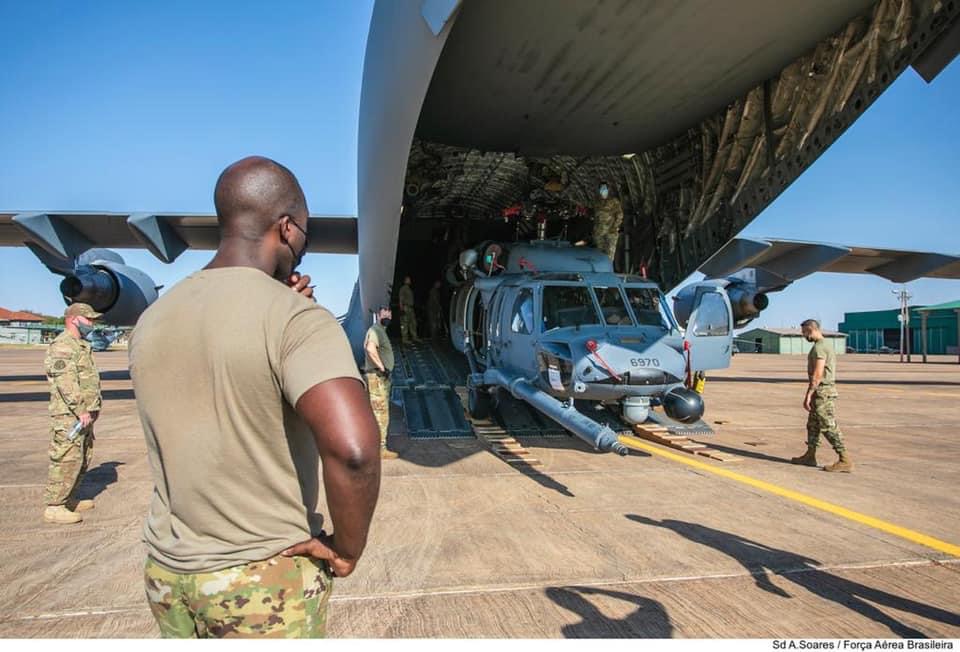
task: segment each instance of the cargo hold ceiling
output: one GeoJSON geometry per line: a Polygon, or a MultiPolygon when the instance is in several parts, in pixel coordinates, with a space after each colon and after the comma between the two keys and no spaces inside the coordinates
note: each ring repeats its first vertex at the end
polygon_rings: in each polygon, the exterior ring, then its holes
{"type": "Polygon", "coordinates": [[[869,0],[807,0],[803,2],[770,2],[766,0],[741,0],[734,4],[704,0],[670,2],[625,0],[587,4],[574,0],[467,0],[462,6],[435,71],[420,118],[416,137],[432,142],[491,151],[544,155],[613,155],[646,150],[689,128],[777,72],[873,3],[869,0]]]}
{"type": "Polygon", "coordinates": [[[498,220],[519,204],[524,218],[592,215],[598,181],[608,181],[623,204],[624,220],[615,267],[631,273],[643,267],[666,288],[675,286],[729,241],[793,182],[914,62],[960,18],[960,0],[916,0],[769,2],[598,2],[594,8],[569,0],[508,3],[501,0],[467,0],[461,8],[429,86],[407,164],[403,203],[408,221],[498,220]]]}

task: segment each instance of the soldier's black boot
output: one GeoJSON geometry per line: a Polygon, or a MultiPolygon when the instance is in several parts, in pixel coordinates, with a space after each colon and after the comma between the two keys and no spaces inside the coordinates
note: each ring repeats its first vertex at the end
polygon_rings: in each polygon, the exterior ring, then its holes
{"type": "Polygon", "coordinates": [[[793,464],[809,466],[814,467],[818,466],[816,458],[816,448],[808,445],[807,450],[804,454],[798,457],[791,458],[790,462],[793,464]]]}
{"type": "Polygon", "coordinates": [[[832,472],[844,472],[848,473],[852,472],[853,465],[849,458],[848,454],[845,452],[840,452],[838,461],[833,464],[824,467],[823,471],[832,472]]]}

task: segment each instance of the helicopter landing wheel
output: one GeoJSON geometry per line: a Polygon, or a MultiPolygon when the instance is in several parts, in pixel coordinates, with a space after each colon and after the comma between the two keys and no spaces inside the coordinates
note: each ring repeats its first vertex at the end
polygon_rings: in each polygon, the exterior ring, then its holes
{"type": "Polygon", "coordinates": [[[488,393],[475,386],[470,386],[468,389],[468,412],[471,418],[480,420],[488,418],[490,414],[491,402],[491,398],[488,393]]]}

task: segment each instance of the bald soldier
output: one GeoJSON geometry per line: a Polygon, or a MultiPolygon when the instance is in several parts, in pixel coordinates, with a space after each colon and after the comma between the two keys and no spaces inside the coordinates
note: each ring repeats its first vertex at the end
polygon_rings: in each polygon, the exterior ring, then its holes
{"type": "Polygon", "coordinates": [[[148,602],[163,637],[324,637],[333,577],[348,577],[364,550],[379,490],[380,466],[378,430],[346,336],[334,317],[313,300],[308,278],[294,272],[308,246],[308,209],[301,187],[290,170],[267,158],[249,157],[231,165],[218,177],[214,197],[220,232],[219,248],[210,263],[172,288],[142,314],[129,344],[130,367],[155,488],[142,534],[147,548],[145,583],[148,602]],[[317,513],[321,462],[328,523],[317,513]]]}
{"type": "Polygon", "coordinates": [[[839,457],[838,461],[823,468],[826,472],[851,472],[853,467],[845,448],[842,435],[836,420],[836,400],[838,396],[835,383],[836,364],[837,360],[835,351],[823,335],[819,322],[809,318],[801,324],[802,334],[807,341],[813,344],[807,359],[808,386],[803,404],[804,408],[808,412],[807,431],[807,450],[803,455],[791,459],[791,463],[817,467],[816,451],[821,436],[829,442],[839,457]]]}
{"type": "Polygon", "coordinates": [[[51,418],[48,480],[44,494],[46,506],[43,516],[46,522],[60,524],[74,524],[83,520],[79,513],[94,508],[93,500],[77,500],[75,494],[91,461],[94,438],[93,424],[97,420],[101,406],[101,393],[99,373],[93,358],[91,345],[83,338],[102,315],[86,303],[73,303],[65,310],[65,330],[49,345],[44,364],[50,388],[49,414],[51,418]]]}

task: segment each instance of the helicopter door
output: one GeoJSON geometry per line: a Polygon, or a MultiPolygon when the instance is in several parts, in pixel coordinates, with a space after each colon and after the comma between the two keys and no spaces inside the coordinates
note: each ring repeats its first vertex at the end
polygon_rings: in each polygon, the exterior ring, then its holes
{"type": "Polygon", "coordinates": [[[503,340],[501,336],[501,312],[503,305],[504,289],[497,289],[491,298],[485,324],[486,330],[488,360],[488,364],[492,366],[499,366],[501,363],[501,354],[503,350],[503,340]]]}
{"type": "Polygon", "coordinates": [[[505,297],[501,308],[502,316],[501,332],[504,346],[502,354],[502,366],[528,376],[537,368],[534,337],[536,332],[536,323],[534,311],[535,306],[533,289],[529,287],[521,287],[515,289],[505,297]]]}
{"type": "Polygon", "coordinates": [[[683,338],[689,347],[691,371],[728,368],[730,363],[733,335],[732,313],[728,297],[721,287],[707,284],[697,287],[691,315],[683,338]]]}

